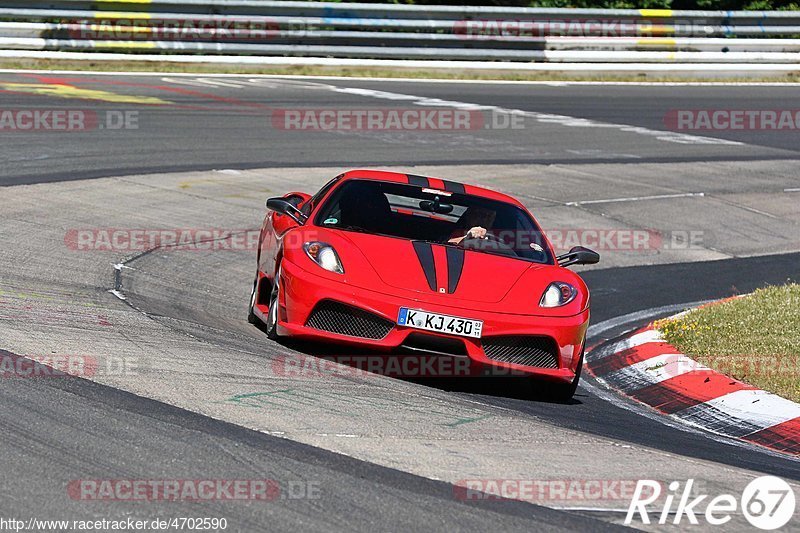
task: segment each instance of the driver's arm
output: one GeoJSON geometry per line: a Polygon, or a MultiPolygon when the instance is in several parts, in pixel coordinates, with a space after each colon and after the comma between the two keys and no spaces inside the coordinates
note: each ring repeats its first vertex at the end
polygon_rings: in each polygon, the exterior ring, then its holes
{"type": "Polygon", "coordinates": [[[474,238],[485,238],[487,231],[486,229],[480,226],[475,226],[470,229],[464,236],[451,238],[447,243],[454,244],[460,244],[464,239],[469,237],[474,238]]]}

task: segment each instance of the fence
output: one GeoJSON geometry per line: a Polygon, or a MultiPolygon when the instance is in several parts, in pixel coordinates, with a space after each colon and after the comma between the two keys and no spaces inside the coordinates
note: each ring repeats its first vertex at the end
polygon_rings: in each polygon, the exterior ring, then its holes
{"type": "Polygon", "coordinates": [[[140,1],[28,0],[4,2],[0,8],[0,51],[7,57],[16,51],[60,51],[243,56],[300,56],[333,58],[580,63],[750,63],[794,64],[799,61],[800,12],[625,10],[435,6],[251,0],[144,0],[140,1]]]}

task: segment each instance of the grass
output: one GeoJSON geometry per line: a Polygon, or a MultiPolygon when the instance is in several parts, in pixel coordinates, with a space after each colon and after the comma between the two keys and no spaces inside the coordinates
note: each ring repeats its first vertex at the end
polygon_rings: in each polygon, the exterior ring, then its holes
{"type": "Polygon", "coordinates": [[[714,78],[683,76],[666,76],[635,74],[575,74],[555,71],[547,72],[531,72],[515,71],[512,66],[507,70],[459,70],[359,67],[281,66],[176,63],[172,62],[51,60],[45,59],[0,59],[0,69],[99,71],[112,72],[129,72],[249,74],[362,77],[381,78],[403,78],[457,80],[518,81],[569,81],[666,82],[720,81],[729,82],[800,82],[800,70],[779,76],[748,77],[737,76],[714,78]]]}
{"type": "Polygon", "coordinates": [[[676,319],[667,319],[656,322],[668,342],[697,361],[734,378],[800,403],[800,284],[789,284],[760,289],[749,295],[698,309],[676,319]]]}

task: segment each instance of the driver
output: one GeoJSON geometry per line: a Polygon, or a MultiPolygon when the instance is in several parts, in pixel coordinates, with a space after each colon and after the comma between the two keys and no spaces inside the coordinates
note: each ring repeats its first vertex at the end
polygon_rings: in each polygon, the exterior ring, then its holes
{"type": "Polygon", "coordinates": [[[461,216],[457,224],[459,229],[452,233],[448,243],[453,244],[460,244],[465,238],[485,238],[488,230],[494,223],[497,213],[493,210],[481,207],[469,207],[461,216]],[[463,231],[467,228],[470,228],[465,232],[463,231]]]}

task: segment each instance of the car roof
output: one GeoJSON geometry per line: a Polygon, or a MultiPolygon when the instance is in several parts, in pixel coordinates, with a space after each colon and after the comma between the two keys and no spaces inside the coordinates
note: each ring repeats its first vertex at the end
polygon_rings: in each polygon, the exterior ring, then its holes
{"type": "Polygon", "coordinates": [[[346,172],[341,176],[341,180],[358,179],[365,179],[415,185],[422,187],[451,192],[468,194],[512,204],[524,208],[523,204],[511,196],[485,188],[439,178],[387,171],[364,169],[355,169],[346,172]]]}

